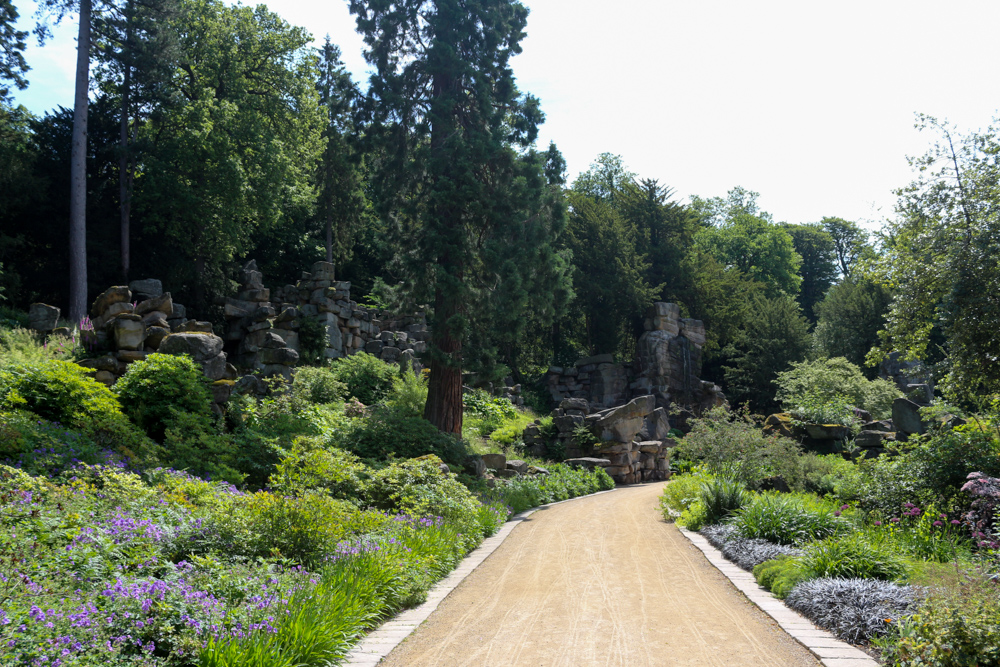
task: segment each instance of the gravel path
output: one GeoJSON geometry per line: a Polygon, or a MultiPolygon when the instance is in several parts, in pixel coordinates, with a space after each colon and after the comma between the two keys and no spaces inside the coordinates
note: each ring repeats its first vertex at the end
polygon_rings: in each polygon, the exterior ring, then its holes
{"type": "Polygon", "coordinates": [[[736,590],[673,525],[663,522],[656,506],[663,482],[629,487],[540,510],[521,523],[500,547],[450,594],[421,626],[380,664],[395,667],[486,667],[519,666],[546,667],[620,666],[817,667],[818,661],[736,590]]]}

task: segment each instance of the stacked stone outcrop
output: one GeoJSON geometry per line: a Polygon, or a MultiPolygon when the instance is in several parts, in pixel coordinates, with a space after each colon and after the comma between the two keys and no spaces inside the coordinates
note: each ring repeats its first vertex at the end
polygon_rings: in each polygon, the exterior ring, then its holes
{"type": "Polygon", "coordinates": [[[585,399],[594,410],[621,405],[638,396],[653,395],[659,406],[681,405],[697,412],[725,403],[725,397],[717,385],[699,379],[706,328],[700,320],[681,318],[679,305],[671,303],[657,302],[650,309],[644,323],[646,330],[637,341],[636,359],[630,364],[615,363],[609,353],[581,359],[569,367],[549,367],[545,380],[550,395],[556,404],[568,398],[585,399]]]}
{"type": "Polygon", "coordinates": [[[252,260],[242,271],[240,290],[236,298],[227,298],[224,303],[227,326],[226,340],[240,366],[272,375],[288,375],[301,350],[301,328],[306,320],[318,322],[324,331],[324,356],[329,359],[341,358],[363,350],[387,362],[407,363],[419,371],[419,355],[425,351],[430,335],[424,315],[394,316],[377,312],[361,306],[350,298],[351,282],[336,280],[333,263],[317,262],[295,283],[271,290],[264,286],[263,277],[252,260]]]}
{"type": "Polygon", "coordinates": [[[564,439],[569,464],[590,467],[601,466],[619,485],[667,479],[669,475],[669,450],[677,444],[669,437],[670,425],[665,409],[656,407],[656,399],[650,394],[634,399],[623,405],[580,416],[582,399],[568,399],[561,404],[562,415],[553,419],[560,430],[560,438],[564,439]],[[589,445],[575,437],[581,424],[592,437],[593,444],[589,445]],[[567,438],[563,435],[570,423],[574,434],[567,438]]]}
{"type": "Polygon", "coordinates": [[[658,302],[651,307],[644,324],[645,331],[637,341],[636,379],[630,386],[634,394],[652,394],[661,406],[676,404],[695,407],[700,410],[724,404],[725,399],[720,388],[713,383],[700,380],[703,347],[706,341],[705,327],[700,320],[681,318],[678,304],[658,302]]]}
{"type": "Polygon", "coordinates": [[[630,380],[635,375],[634,369],[625,365],[614,363],[612,355],[604,354],[580,359],[571,366],[564,367],[550,366],[546,375],[546,383],[551,396],[556,403],[568,398],[583,399],[596,406],[609,407],[623,403],[630,397],[630,380]]]}
{"type": "Polygon", "coordinates": [[[129,365],[154,352],[177,355],[186,354],[199,364],[208,379],[213,381],[213,397],[216,403],[225,403],[237,371],[227,362],[222,339],[214,334],[210,323],[187,319],[184,307],[173,302],[170,292],[163,292],[161,281],[148,279],[133,282],[126,286],[113,286],[97,297],[92,306],[89,322],[84,322],[80,332],[83,345],[95,353],[106,352],[82,361],[78,364],[96,370],[95,379],[109,385],[125,374],[129,365]]]}
{"type": "Polygon", "coordinates": [[[224,315],[227,321],[226,340],[235,348],[234,359],[238,367],[258,371],[265,377],[280,376],[290,381],[293,368],[299,360],[297,331],[300,325],[300,315],[295,307],[284,308],[276,315],[276,307],[281,308],[280,304],[272,303],[269,290],[263,286],[263,275],[257,268],[256,262],[252,260],[241,270],[241,285],[236,298],[226,298],[224,304],[224,315]]]}

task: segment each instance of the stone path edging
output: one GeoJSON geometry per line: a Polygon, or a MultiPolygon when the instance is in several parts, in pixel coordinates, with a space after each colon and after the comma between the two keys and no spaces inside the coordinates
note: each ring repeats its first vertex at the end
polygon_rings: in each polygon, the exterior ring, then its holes
{"type": "Polygon", "coordinates": [[[837,638],[829,632],[818,627],[805,617],[790,608],[764,588],[758,585],[752,573],[745,571],[725,558],[720,551],[710,544],[704,536],[677,526],[681,533],[690,540],[723,575],[753,603],[772,618],[790,635],[818,658],[825,667],[878,667],[878,663],[864,652],[837,638]]]}
{"type": "Polygon", "coordinates": [[[400,613],[364,637],[349,653],[342,664],[351,667],[374,667],[416,629],[461,582],[501,545],[519,523],[537,511],[563,503],[616,491],[617,488],[542,505],[511,516],[496,534],[484,540],[482,544],[467,555],[453,571],[434,585],[428,592],[427,600],[418,606],[400,613]]]}

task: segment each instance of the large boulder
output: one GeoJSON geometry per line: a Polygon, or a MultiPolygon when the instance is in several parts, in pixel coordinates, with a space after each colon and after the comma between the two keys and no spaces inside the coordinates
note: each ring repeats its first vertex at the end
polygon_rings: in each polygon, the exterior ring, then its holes
{"type": "Polygon", "coordinates": [[[643,425],[638,434],[641,440],[663,440],[669,437],[671,426],[665,409],[661,407],[653,410],[650,414],[645,417],[643,425]]]}
{"type": "Polygon", "coordinates": [[[108,324],[114,342],[115,348],[121,350],[138,350],[142,348],[146,335],[146,327],[139,315],[129,314],[123,314],[118,316],[108,324]]]}
{"type": "Polygon", "coordinates": [[[593,425],[593,430],[600,440],[630,443],[643,427],[645,417],[655,409],[655,398],[650,395],[644,395],[636,398],[624,405],[603,412],[593,425]]]}
{"type": "Polygon", "coordinates": [[[677,336],[680,331],[680,306],[674,303],[656,302],[651,307],[647,315],[646,329],[653,331],[662,331],[671,336],[677,336]]]}
{"type": "Polygon", "coordinates": [[[145,299],[150,299],[159,297],[163,295],[162,281],[155,279],[132,280],[128,286],[131,292],[145,299]]]}
{"type": "Polygon", "coordinates": [[[131,302],[132,296],[131,290],[127,287],[123,286],[113,286],[97,297],[92,305],[91,312],[92,317],[98,317],[104,314],[107,309],[114,303],[131,302]]]}
{"type": "Polygon", "coordinates": [[[162,312],[164,318],[172,315],[173,311],[173,303],[171,294],[169,292],[147,299],[138,303],[135,309],[135,313],[139,315],[144,315],[156,311],[162,312]]]}
{"type": "Polygon", "coordinates": [[[48,332],[56,328],[60,314],[60,309],[56,307],[41,303],[31,303],[28,314],[29,320],[29,328],[38,331],[48,332]]]}
{"type": "Polygon", "coordinates": [[[174,333],[163,338],[158,351],[164,354],[182,355],[187,353],[195,362],[204,362],[216,357],[222,352],[223,340],[219,337],[212,334],[201,332],[192,332],[190,333],[174,333]]]}
{"type": "Polygon", "coordinates": [[[481,455],[481,458],[487,469],[496,470],[498,471],[506,469],[506,464],[507,460],[505,455],[489,453],[481,455]]]}
{"type": "Polygon", "coordinates": [[[290,366],[294,365],[299,361],[299,356],[297,352],[289,348],[283,347],[277,348],[262,348],[259,353],[261,362],[266,365],[279,364],[290,366]]]}
{"type": "Polygon", "coordinates": [[[918,404],[905,398],[898,398],[893,401],[892,410],[892,421],[897,431],[909,434],[922,434],[926,430],[919,413],[921,406],[918,404]]]}

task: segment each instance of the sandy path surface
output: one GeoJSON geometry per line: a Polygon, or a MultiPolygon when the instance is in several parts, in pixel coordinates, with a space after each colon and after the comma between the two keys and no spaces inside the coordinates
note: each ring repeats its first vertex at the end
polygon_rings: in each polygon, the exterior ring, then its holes
{"type": "Polygon", "coordinates": [[[819,661],[743,597],[673,525],[662,522],[656,506],[663,482],[630,487],[540,510],[521,523],[498,549],[442,602],[436,611],[380,664],[396,667],[480,667],[525,666],[549,667],[678,665],[703,666],[817,667],[819,661]]]}

